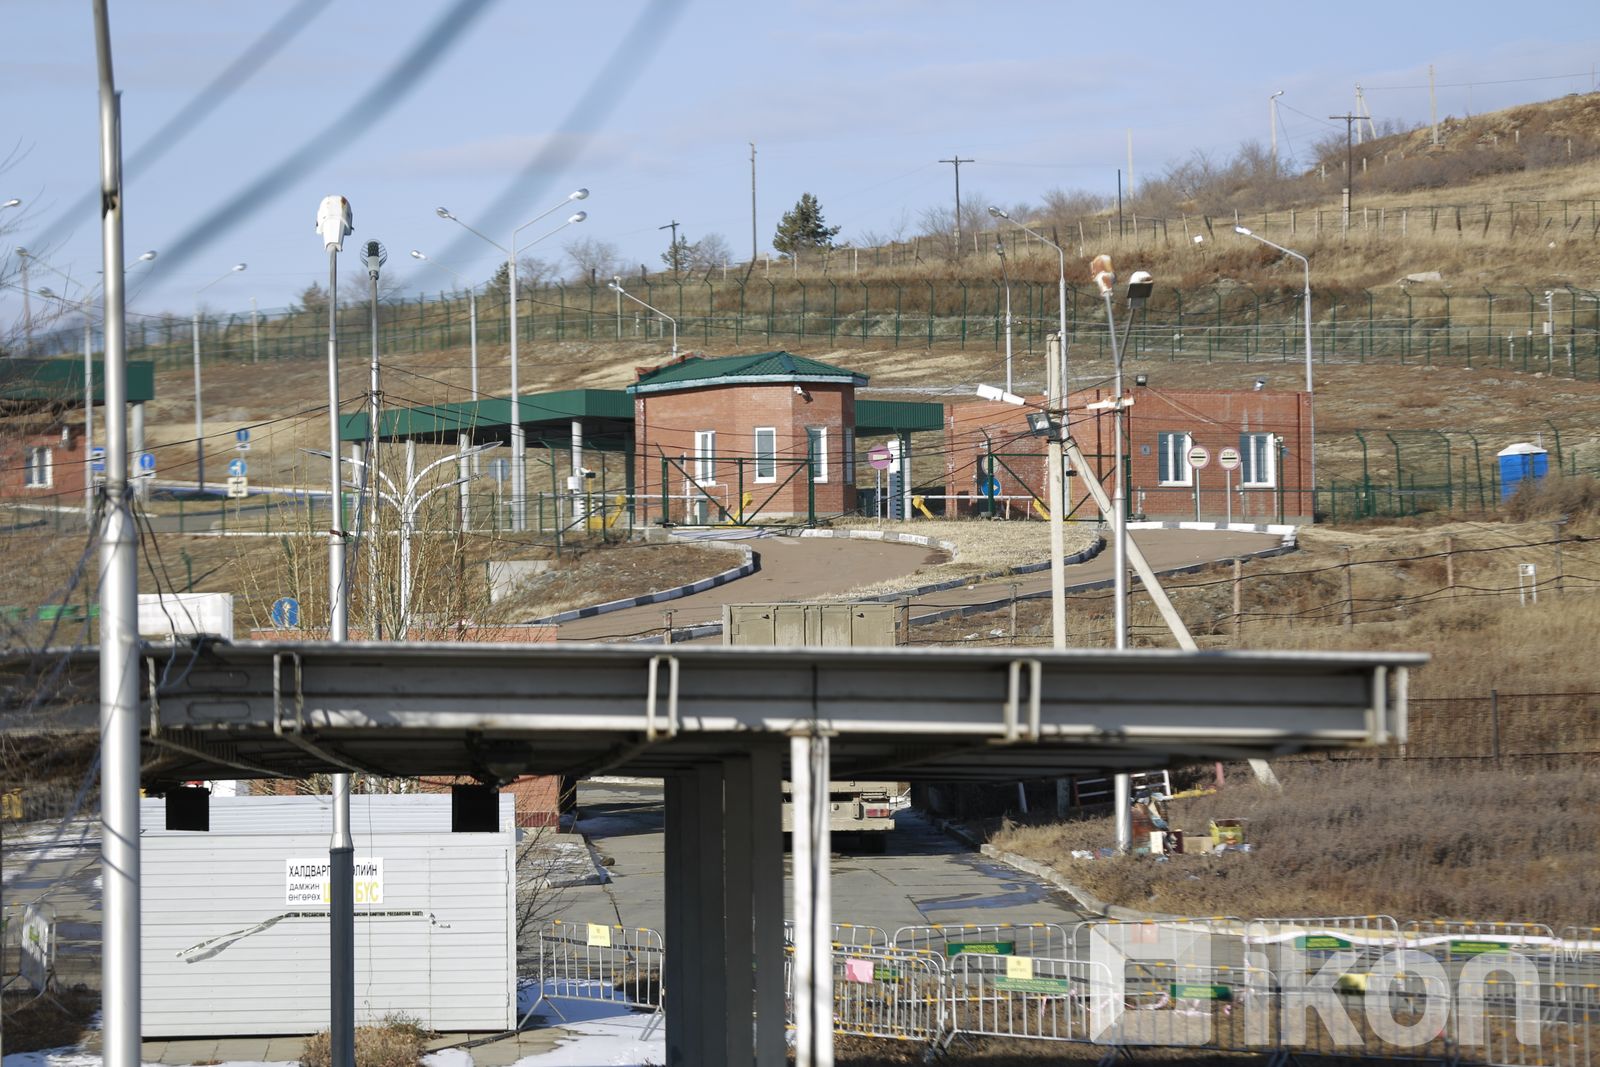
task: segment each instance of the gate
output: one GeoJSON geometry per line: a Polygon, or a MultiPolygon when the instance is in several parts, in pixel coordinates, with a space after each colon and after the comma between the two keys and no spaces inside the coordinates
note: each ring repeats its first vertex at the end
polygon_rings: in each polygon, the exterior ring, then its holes
{"type": "Polygon", "coordinates": [[[652,929],[550,920],[539,929],[536,951],[539,993],[522,1018],[519,1028],[542,1002],[555,999],[574,999],[601,1002],[656,1011],[661,1011],[664,955],[662,936],[652,929]]]}

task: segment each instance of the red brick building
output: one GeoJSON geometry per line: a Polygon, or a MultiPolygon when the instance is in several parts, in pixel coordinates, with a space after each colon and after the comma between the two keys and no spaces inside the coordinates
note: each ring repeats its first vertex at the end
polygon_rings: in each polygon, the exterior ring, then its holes
{"type": "Polygon", "coordinates": [[[635,524],[714,524],[754,517],[758,521],[837,516],[855,509],[855,389],[868,381],[865,375],[781,351],[716,358],[691,357],[643,371],[627,391],[635,401],[635,524]]]}
{"type": "MultiPolygon", "coordinates": [[[[1300,392],[1222,392],[1162,390],[1135,386],[1127,414],[1125,451],[1130,512],[1154,520],[1222,520],[1230,514],[1234,522],[1310,522],[1311,512],[1308,397],[1300,392]],[[1229,474],[1220,467],[1221,452],[1229,447],[1238,452],[1239,466],[1229,474]],[[1209,452],[1209,465],[1197,470],[1186,459],[1195,445],[1209,452]]],[[[1043,398],[1033,397],[1026,408],[982,400],[948,405],[946,417],[946,486],[951,514],[980,514],[989,505],[983,489],[991,475],[998,483],[998,498],[1009,498],[1012,515],[1030,511],[1029,495],[1046,500],[1045,439],[1030,435],[1025,417],[1042,406],[1043,398]]],[[[1074,391],[1069,400],[1072,434],[1109,495],[1113,482],[1113,422],[1111,412],[1092,410],[1089,405],[1109,398],[1109,390],[1074,391]]],[[[1098,515],[1086,491],[1075,477],[1068,482],[1069,518],[1090,520],[1098,515]]]]}

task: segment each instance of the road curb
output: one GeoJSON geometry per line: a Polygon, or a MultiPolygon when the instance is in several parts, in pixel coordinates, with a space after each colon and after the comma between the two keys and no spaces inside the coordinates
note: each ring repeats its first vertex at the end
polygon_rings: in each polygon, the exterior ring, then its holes
{"type": "Polygon", "coordinates": [[[696,543],[726,551],[740,551],[744,556],[742,564],[696,582],[631,598],[622,599],[563,612],[532,620],[528,624],[558,625],[562,623],[598,616],[634,607],[666,602],[717,587],[757,572],[760,568],[754,550],[744,545],[709,540],[696,543]]]}

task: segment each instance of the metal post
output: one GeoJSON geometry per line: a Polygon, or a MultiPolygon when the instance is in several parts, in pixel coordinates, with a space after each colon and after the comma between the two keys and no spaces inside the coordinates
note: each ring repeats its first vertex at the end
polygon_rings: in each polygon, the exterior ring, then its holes
{"type": "Polygon", "coordinates": [[[259,320],[257,302],[257,297],[251,296],[251,327],[252,349],[252,363],[259,362],[259,320]]]}
{"type": "Polygon", "coordinates": [[[583,424],[581,420],[573,419],[570,424],[570,435],[569,458],[571,474],[572,515],[575,524],[580,518],[586,521],[587,517],[584,507],[584,487],[583,472],[584,453],[583,424]]]}
{"type": "Polygon", "coordinates": [[[1131,776],[1126,773],[1117,773],[1114,778],[1115,830],[1117,852],[1126,854],[1131,850],[1131,776]]]}
{"type": "Polygon", "coordinates": [[[478,323],[475,290],[469,288],[469,333],[470,355],[470,386],[472,399],[476,401],[480,397],[478,385],[478,323]]]}
{"type": "Polygon", "coordinates": [[[103,1000],[103,1056],[107,1067],[136,1067],[140,1064],[141,960],[139,815],[140,739],[137,615],[137,537],[127,485],[128,460],[125,415],[126,379],[123,219],[119,97],[114,85],[107,0],[94,0],[99,89],[100,174],[102,213],[107,422],[106,431],[106,503],[101,520],[100,723],[102,742],[103,1000]]]}
{"type": "Polygon", "coordinates": [[[517,268],[515,250],[515,234],[513,234],[507,253],[510,321],[509,327],[510,359],[510,428],[512,495],[512,525],[514,531],[524,531],[526,526],[525,434],[521,421],[520,393],[519,389],[517,268]]]}
{"type": "Polygon", "coordinates": [[[379,543],[380,462],[379,453],[381,406],[379,349],[378,292],[378,268],[371,263],[371,251],[369,242],[368,265],[370,288],[370,329],[371,339],[369,369],[368,411],[369,425],[364,470],[361,480],[367,491],[367,527],[364,535],[367,543],[369,620],[367,640],[382,640],[383,634],[380,604],[379,543]]]}
{"type": "Polygon", "coordinates": [[[413,582],[412,563],[412,542],[415,526],[416,512],[421,501],[416,495],[414,486],[416,446],[415,440],[408,439],[405,444],[405,474],[404,491],[399,502],[401,516],[400,573],[399,577],[400,591],[399,617],[396,629],[398,640],[405,640],[409,626],[413,582]]]}
{"type": "Polygon", "coordinates": [[[1353,629],[1353,581],[1351,555],[1352,551],[1351,546],[1343,546],[1345,560],[1343,567],[1344,601],[1343,626],[1346,631],[1353,629]]]}
{"type": "MultiPolygon", "coordinates": [[[[129,450],[130,460],[134,460],[144,452],[145,444],[145,402],[137,402],[127,405],[130,416],[130,439],[129,450]]],[[[148,499],[151,478],[136,475],[133,479],[133,491],[139,499],[148,499]]],[[[107,427],[109,432],[110,419],[108,414],[107,427]]],[[[107,470],[109,474],[109,457],[107,470]]]]}
{"type": "Polygon", "coordinates": [[[1233,562],[1232,603],[1232,635],[1236,646],[1240,640],[1242,631],[1242,584],[1243,558],[1235,558],[1233,562]]]}
{"type": "Polygon", "coordinates": [[[94,416],[94,397],[92,351],[92,325],[86,304],[82,309],[84,315],[83,336],[83,346],[85,390],[84,491],[84,513],[86,526],[92,521],[94,488],[93,468],[94,416]]]}
{"type": "Polygon", "coordinates": [[[793,814],[792,848],[794,935],[791,982],[795,1039],[794,1046],[796,1067],[811,1067],[815,1064],[818,1038],[813,1000],[815,974],[814,932],[815,888],[812,829],[810,825],[813,785],[811,775],[812,737],[797,735],[790,738],[790,761],[791,803],[793,814]]]}
{"type": "MultiPolygon", "coordinates": [[[[354,1038],[354,960],[353,859],[349,809],[350,776],[344,772],[333,775],[333,827],[330,843],[330,1048],[333,1067],[355,1067],[354,1038]]],[[[348,638],[348,598],[346,567],[347,534],[345,528],[341,472],[337,348],[337,256],[342,239],[324,233],[329,259],[328,343],[330,503],[329,556],[330,642],[345,642],[348,638]]]]}
{"type": "Polygon", "coordinates": [[[204,461],[204,442],[202,402],[200,331],[200,316],[199,297],[197,296],[192,321],[193,375],[194,385],[194,426],[197,468],[197,486],[199,493],[203,495],[205,490],[204,461]]]}
{"type": "Polygon", "coordinates": [[[1063,447],[1068,435],[1062,380],[1063,360],[1057,358],[1057,350],[1065,341],[1060,334],[1046,340],[1047,386],[1047,410],[1051,419],[1060,419],[1060,433],[1051,432],[1047,440],[1047,462],[1049,466],[1047,485],[1051,563],[1051,617],[1052,647],[1059,650],[1067,648],[1066,639],[1064,552],[1064,524],[1065,500],[1063,447]]]}
{"type": "Polygon", "coordinates": [[[784,896],[781,821],[781,751],[774,746],[754,745],[750,758],[752,792],[750,797],[751,825],[750,863],[752,867],[755,969],[756,1051],[757,1067],[783,1067],[786,1059],[786,1028],[783,972],[784,950],[782,924],[784,896]]]}

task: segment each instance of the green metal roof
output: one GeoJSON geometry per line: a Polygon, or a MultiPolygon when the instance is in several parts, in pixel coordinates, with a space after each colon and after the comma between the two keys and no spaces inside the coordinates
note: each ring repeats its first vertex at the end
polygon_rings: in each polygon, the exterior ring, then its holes
{"type": "Polygon", "coordinates": [[[628,394],[654,393],[712,385],[772,382],[836,382],[864,386],[868,380],[867,376],[834,365],[781,351],[712,358],[692,357],[643,373],[637,382],[627,387],[628,394]]]}
{"type": "Polygon", "coordinates": [[[856,432],[859,437],[906,432],[935,431],[944,429],[944,407],[941,403],[870,400],[857,398],[855,402],[856,432]]]}
{"type": "MultiPolygon", "coordinates": [[[[381,440],[443,440],[465,432],[473,434],[509,426],[511,415],[510,398],[493,397],[475,401],[384,410],[381,415],[381,440]]],[[[620,420],[632,423],[634,412],[633,400],[621,390],[576,389],[522,396],[519,404],[521,421],[525,427],[569,422],[573,420],[620,420]]],[[[368,439],[369,415],[363,411],[341,417],[341,441],[362,441],[368,439]]]]}
{"type": "MultiPolygon", "coordinates": [[[[13,359],[0,360],[0,400],[56,403],[67,407],[82,403],[84,383],[84,365],[81,357],[43,360],[13,359]]],[[[127,401],[132,404],[154,400],[154,365],[152,361],[128,361],[126,365],[127,401]]],[[[93,360],[94,400],[104,404],[104,369],[102,360],[93,360]]]]}

